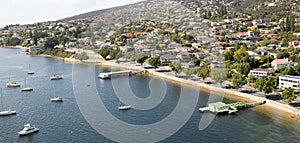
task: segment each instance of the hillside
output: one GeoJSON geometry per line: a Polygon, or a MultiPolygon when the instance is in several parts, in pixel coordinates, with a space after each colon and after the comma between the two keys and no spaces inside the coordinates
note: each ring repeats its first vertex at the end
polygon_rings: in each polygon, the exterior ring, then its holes
{"type": "MultiPolygon", "coordinates": [[[[122,6],[118,6],[116,7],[110,8],[99,10],[89,12],[73,16],[69,17],[59,20],[57,21],[64,21],[64,22],[73,20],[84,19],[90,17],[98,17],[100,15],[109,11],[114,11],[116,10],[125,8],[131,5],[135,5],[140,3],[144,3],[143,0],[142,2],[134,3],[135,4],[130,4],[122,6]]],[[[149,1],[151,0],[147,0],[149,1]]]]}

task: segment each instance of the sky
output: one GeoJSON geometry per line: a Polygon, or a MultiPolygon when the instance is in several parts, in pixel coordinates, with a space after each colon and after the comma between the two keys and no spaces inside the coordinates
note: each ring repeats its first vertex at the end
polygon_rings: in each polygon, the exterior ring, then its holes
{"type": "Polygon", "coordinates": [[[83,13],[112,7],[119,6],[136,2],[143,1],[141,0],[0,0],[1,5],[0,10],[0,27],[4,27],[5,25],[14,24],[29,24],[37,22],[49,21],[53,21],[83,13]]]}

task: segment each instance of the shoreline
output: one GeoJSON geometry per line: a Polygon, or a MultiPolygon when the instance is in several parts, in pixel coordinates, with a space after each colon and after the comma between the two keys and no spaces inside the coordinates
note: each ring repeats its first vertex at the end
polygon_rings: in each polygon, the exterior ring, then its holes
{"type": "Polygon", "coordinates": [[[187,80],[183,78],[180,78],[168,75],[164,73],[158,72],[153,69],[144,69],[143,67],[130,64],[126,64],[122,62],[118,63],[112,60],[112,61],[99,60],[91,62],[91,60],[88,61],[90,62],[81,61],[71,58],[62,58],[49,55],[32,55],[35,56],[40,56],[53,58],[61,60],[67,63],[74,64],[94,64],[98,66],[111,67],[116,68],[127,69],[137,71],[143,70],[146,71],[145,75],[162,78],[169,81],[179,85],[184,86],[190,87],[196,89],[202,90],[206,92],[211,92],[224,95],[224,97],[236,100],[257,101],[265,100],[267,104],[261,105],[259,106],[261,106],[275,110],[287,115],[290,117],[295,117],[299,115],[299,111],[296,107],[292,107],[287,104],[279,103],[279,102],[264,98],[265,97],[260,97],[249,94],[222,88],[220,87],[216,87],[208,84],[197,82],[198,81],[187,80]]]}
{"type": "Polygon", "coordinates": [[[96,65],[105,66],[109,66],[113,67],[129,69],[134,70],[143,70],[147,71],[146,75],[162,78],[169,81],[179,85],[184,86],[190,87],[196,89],[202,90],[206,92],[212,92],[218,94],[223,94],[226,98],[242,100],[252,101],[258,101],[265,100],[267,104],[261,105],[259,106],[270,108],[275,110],[279,110],[286,114],[290,116],[297,116],[299,113],[299,109],[289,106],[291,105],[285,104],[279,103],[279,102],[264,98],[265,97],[260,97],[249,94],[222,88],[221,87],[217,87],[195,81],[188,80],[181,78],[171,76],[164,73],[157,72],[153,70],[149,69],[144,69],[141,67],[134,66],[132,65],[130,66],[122,64],[115,63],[108,61],[106,61],[96,65]]]}

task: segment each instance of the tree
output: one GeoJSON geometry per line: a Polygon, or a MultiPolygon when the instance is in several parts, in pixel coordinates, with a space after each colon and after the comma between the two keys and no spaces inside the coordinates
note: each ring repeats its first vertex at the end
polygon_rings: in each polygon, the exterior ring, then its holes
{"type": "Polygon", "coordinates": [[[108,47],[105,46],[101,48],[98,52],[105,60],[106,58],[109,54],[110,52],[108,48],[108,47]]]}
{"type": "Polygon", "coordinates": [[[289,67],[285,69],[282,73],[285,75],[291,75],[296,76],[297,74],[293,67],[289,67]]]}
{"type": "Polygon", "coordinates": [[[272,78],[267,78],[266,82],[264,82],[263,89],[262,89],[265,94],[268,94],[272,92],[274,88],[275,82],[274,84],[274,79],[272,78]]]}
{"type": "Polygon", "coordinates": [[[233,61],[234,60],[233,53],[232,51],[227,51],[229,52],[225,52],[224,55],[226,61],[233,61]]]}
{"type": "Polygon", "coordinates": [[[57,44],[58,46],[59,42],[57,38],[47,38],[47,39],[44,46],[46,49],[53,49],[57,44]]]}
{"type": "Polygon", "coordinates": [[[148,56],[144,56],[142,57],[137,59],[137,63],[140,63],[143,67],[143,63],[148,59],[148,56]]]}
{"type": "Polygon", "coordinates": [[[159,68],[158,67],[161,63],[160,58],[156,56],[157,57],[152,57],[147,60],[148,63],[155,68],[159,68]]]}
{"type": "Polygon", "coordinates": [[[74,55],[74,58],[80,60],[81,61],[89,59],[89,57],[86,52],[81,52],[83,53],[78,53],[74,55]]]}
{"type": "Polygon", "coordinates": [[[116,49],[109,49],[109,55],[111,59],[115,59],[120,52],[120,49],[118,48],[116,49]]]}
{"type": "Polygon", "coordinates": [[[268,94],[272,92],[274,88],[275,84],[274,78],[268,77],[270,78],[264,77],[260,77],[262,78],[257,79],[254,84],[254,88],[262,92],[264,92],[264,94],[268,94]]]}
{"type": "Polygon", "coordinates": [[[250,73],[249,72],[247,79],[247,83],[250,84],[252,83],[252,79],[254,78],[252,74],[250,73]]]}
{"type": "Polygon", "coordinates": [[[208,77],[210,72],[210,68],[206,67],[207,68],[201,68],[197,73],[197,75],[203,79],[204,80],[208,77]]]}
{"type": "Polygon", "coordinates": [[[263,90],[264,82],[266,81],[265,78],[266,77],[260,77],[262,78],[258,78],[255,82],[254,84],[254,88],[262,92],[263,90]]]}
{"type": "Polygon", "coordinates": [[[240,48],[236,51],[235,51],[233,56],[235,61],[240,62],[245,62],[249,59],[248,56],[249,58],[247,51],[246,53],[246,48],[242,46],[241,48],[240,48]]]}
{"type": "Polygon", "coordinates": [[[176,61],[176,62],[169,63],[171,64],[169,66],[171,70],[175,72],[176,76],[177,75],[181,72],[182,68],[181,63],[180,61],[176,61]]]}
{"type": "Polygon", "coordinates": [[[281,97],[286,100],[288,100],[289,103],[297,98],[297,95],[295,93],[294,89],[293,89],[290,87],[289,87],[283,91],[281,97]]]}
{"type": "Polygon", "coordinates": [[[21,42],[21,40],[15,37],[11,38],[8,39],[6,44],[8,45],[6,46],[16,46],[20,44],[21,42]]]}
{"type": "Polygon", "coordinates": [[[294,68],[298,75],[300,75],[300,62],[298,62],[295,66],[294,68]]]}
{"type": "Polygon", "coordinates": [[[183,68],[183,73],[188,76],[190,76],[194,73],[194,69],[189,68],[185,68],[184,70],[183,68]]]}
{"type": "Polygon", "coordinates": [[[280,59],[287,58],[291,55],[286,51],[282,51],[278,53],[276,57],[278,58],[276,59],[280,59]]]}
{"type": "Polygon", "coordinates": [[[234,69],[236,69],[236,71],[244,75],[246,75],[250,72],[251,68],[250,64],[246,62],[247,63],[235,63],[233,66],[234,69]]]}
{"type": "Polygon", "coordinates": [[[241,74],[237,73],[234,73],[232,77],[233,77],[232,81],[233,85],[240,87],[246,84],[247,82],[246,77],[241,74]]]}
{"type": "Polygon", "coordinates": [[[226,80],[227,78],[227,72],[225,68],[224,69],[222,68],[218,68],[220,69],[215,69],[211,71],[211,78],[218,83],[220,83],[220,84],[226,80]]]}

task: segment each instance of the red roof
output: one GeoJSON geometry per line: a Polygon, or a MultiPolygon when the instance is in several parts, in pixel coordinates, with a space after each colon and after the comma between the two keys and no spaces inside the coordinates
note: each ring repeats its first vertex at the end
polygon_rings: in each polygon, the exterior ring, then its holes
{"type": "Polygon", "coordinates": [[[236,32],[238,33],[235,35],[240,36],[247,34],[244,32],[236,32]]]}
{"type": "Polygon", "coordinates": [[[128,37],[132,37],[134,35],[130,33],[125,33],[124,36],[128,37]]]}

